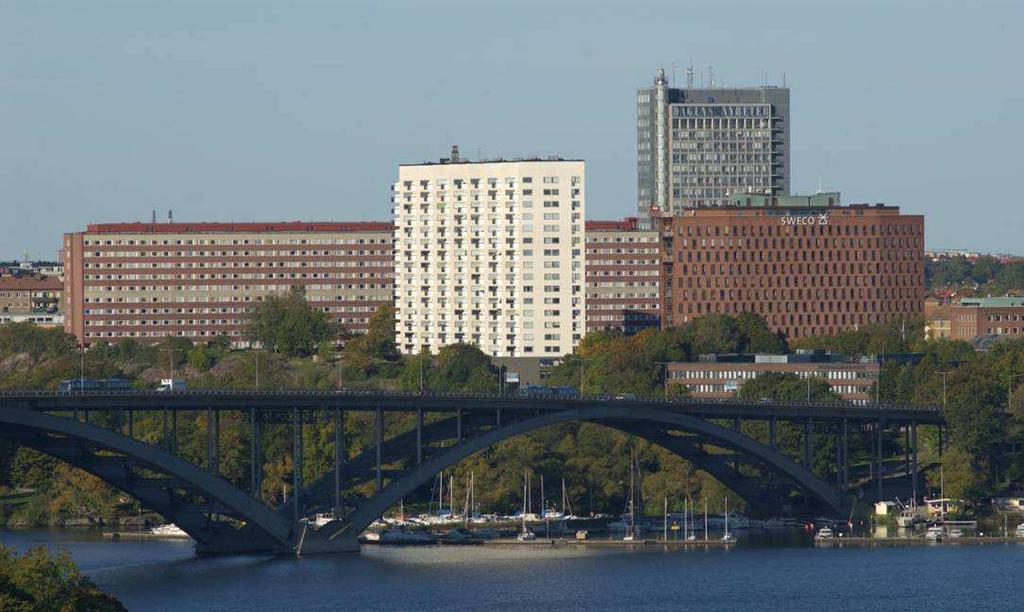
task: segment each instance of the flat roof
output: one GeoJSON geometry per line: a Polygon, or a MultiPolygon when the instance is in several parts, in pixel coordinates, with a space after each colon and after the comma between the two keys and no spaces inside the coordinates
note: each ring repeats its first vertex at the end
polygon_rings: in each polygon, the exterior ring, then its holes
{"type": "Polygon", "coordinates": [[[571,159],[554,156],[552,157],[543,157],[501,158],[489,160],[469,160],[461,159],[457,161],[452,161],[448,159],[433,161],[428,161],[417,163],[399,163],[399,167],[422,166],[440,166],[461,165],[484,164],[518,163],[537,162],[584,162],[584,159],[571,159]]]}
{"type": "Polygon", "coordinates": [[[987,308],[1024,307],[1024,297],[1006,296],[1000,297],[968,298],[961,298],[958,304],[954,305],[987,308]]]}
{"type": "Polygon", "coordinates": [[[378,221],[356,222],[321,222],[287,221],[285,222],[240,222],[150,223],[139,222],[88,224],[85,233],[127,233],[150,234],[200,233],[250,233],[275,232],[393,232],[394,223],[378,221]]]}
{"type": "Polygon", "coordinates": [[[39,278],[33,277],[20,276],[16,277],[0,277],[0,290],[57,290],[63,288],[63,283],[55,277],[50,276],[39,278]]]}

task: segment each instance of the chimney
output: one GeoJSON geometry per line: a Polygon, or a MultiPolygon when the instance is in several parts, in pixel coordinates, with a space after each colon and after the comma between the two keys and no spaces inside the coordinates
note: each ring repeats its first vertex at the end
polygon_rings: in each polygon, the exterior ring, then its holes
{"type": "Polygon", "coordinates": [[[453,145],[451,148],[451,153],[450,157],[451,163],[457,163],[460,161],[458,145],[453,145]]]}
{"type": "Polygon", "coordinates": [[[173,210],[169,209],[168,210],[168,223],[173,223],[173,210]]]}

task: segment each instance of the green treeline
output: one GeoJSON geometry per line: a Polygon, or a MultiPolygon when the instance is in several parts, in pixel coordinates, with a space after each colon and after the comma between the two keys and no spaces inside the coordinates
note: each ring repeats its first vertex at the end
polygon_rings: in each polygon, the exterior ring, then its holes
{"type": "MultiPolygon", "coordinates": [[[[18,324],[0,327],[0,388],[55,389],[63,378],[124,376],[143,388],[173,375],[187,378],[191,388],[331,389],[344,388],[423,390],[439,392],[498,392],[498,372],[487,356],[469,345],[452,345],[435,354],[400,356],[395,348],[393,312],[386,308],[376,314],[367,334],[347,338],[343,330],[320,327],[302,297],[289,294],[254,318],[251,334],[261,336],[265,350],[233,350],[225,338],[197,344],[172,337],[152,346],[126,339],[113,345],[100,344],[82,354],[72,338],[59,331],[18,324]],[[313,321],[316,334],[297,321],[313,321]]],[[[925,353],[919,365],[885,364],[878,393],[883,401],[940,405],[943,398],[941,372],[946,372],[946,403],[949,422],[943,458],[946,494],[976,499],[1018,489],[1024,482],[1024,378],[1013,380],[1013,374],[1024,373],[1024,341],[1003,341],[987,353],[976,353],[963,343],[923,340],[920,320],[865,327],[831,337],[803,339],[792,347],[841,350],[854,356],[915,351],[925,353]],[[1014,409],[1006,416],[1007,399],[1013,399],[1014,409]],[[1008,384],[1017,384],[1008,398],[1008,384]]],[[[647,512],[658,513],[664,496],[678,510],[686,497],[718,509],[728,490],[689,463],[652,444],[594,424],[563,424],[500,443],[463,461],[452,470],[459,498],[472,472],[482,511],[509,512],[520,506],[523,471],[531,470],[535,486],[544,475],[548,500],[558,500],[563,478],[575,512],[622,512],[627,494],[629,447],[638,448],[642,473],[641,491],[647,512]]],[[[790,349],[785,338],[769,331],[761,317],[745,314],[735,317],[712,315],[673,329],[645,331],[635,335],[591,334],[551,373],[550,384],[571,385],[589,393],[660,396],[665,393],[663,361],[691,360],[707,352],[784,352],[790,349]]],[[[0,441],[0,507],[7,521],[25,524],[59,524],[75,518],[97,524],[138,513],[135,502],[88,475],[34,452],[0,441]]],[[[281,502],[292,486],[291,431],[286,424],[264,426],[264,483],[259,495],[269,503],[281,502]]],[[[240,487],[247,486],[249,430],[243,415],[223,412],[220,427],[220,464],[223,475],[240,487]]],[[[770,375],[746,382],[742,395],[754,398],[836,400],[823,380],[807,382],[790,375],[770,375]]],[[[328,471],[333,455],[333,424],[325,418],[305,428],[305,482],[328,471]]],[[[206,412],[179,415],[179,449],[184,457],[200,465],[206,461],[206,412]]],[[[349,414],[344,435],[348,452],[353,456],[372,445],[371,415],[349,414]]],[[[814,470],[825,477],[834,469],[834,441],[828,436],[815,436],[814,470]]],[[[161,414],[135,416],[135,436],[156,443],[162,435],[161,414]]],[[[795,459],[802,456],[801,429],[780,424],[777,436],[780,448],[795,459]]],[[[867,465],[871,443],[864,432],[853,432],[849,443],[853,464],[867,465]]],[[[934,428],[922,428],[922,465],[939,460],[934,428]]],[[[411,429],[413,416],[387,415],[386,436],[411,429]]],[[[895,432],[885,439],[886,452],[898,454],[903,440],[895,432]]],[[[744,432],[766,441],[764,424],[743,423],[744,432]]],[[[118,427],[114,415],[103,415],[107,426],[118,427]]]]}
{"type": "Polygon", "coordinates": [[[1003,263],[990,256],[985,256],[972,260],[961,255],[937,260],[927,260],[925,268],[927,286],[931,288],[948,287],[956,289],[962,294],[995,295],[1019,294],[1024,293],[1024,262],[1003,263]]]}

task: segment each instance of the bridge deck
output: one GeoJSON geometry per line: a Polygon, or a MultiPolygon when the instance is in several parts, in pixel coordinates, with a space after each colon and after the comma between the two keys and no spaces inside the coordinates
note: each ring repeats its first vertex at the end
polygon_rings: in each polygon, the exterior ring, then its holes
{"type": "Polygon", "coordinates": [[[258,412],[276,412],[295,409],[308,410],[334,408],[355,411],[413,411],[419,409],[428,412],[492,412],[499,409],[510,414],[519,413],[534,414],[599,406],[614,406],[659,409],[707,418],[780,419],[794,420],[810,418],[816,420],[883,420],[893,423],[943,424],[945,419],[938,407],[874,404],[751,401],[734,399],[716,400],[685,398],[655,398],[615,399],[604,396],[542,397],[525,397],[490,395],[384,392],[343,390],[337,391],[299,391],[193,390],[184,392],[127,391],[56,392],[34,391],[12,391],[0,393],[0,409],[7,407],[52,412],[124,410],[168,410],[183,411],[213,409],[239,410],[252,408],[258,412]]]}

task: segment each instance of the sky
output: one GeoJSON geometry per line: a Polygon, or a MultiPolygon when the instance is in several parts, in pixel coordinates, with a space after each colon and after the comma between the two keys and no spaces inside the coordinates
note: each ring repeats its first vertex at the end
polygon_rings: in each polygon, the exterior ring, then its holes
{"type": "Polygon", "coordinates": [[[0,258],[55,258],[64,232],[83,230],[87,223],[149,220],[153,208],[180,221],[365,220],[390,219],[389,191],[399,165],[444,157],[454,143],[468,159],[554,154],[587,160],[587,218],[616,219],[636,213],[635,88],[649,85],[660,66],[681,85],[687,64],[729,86],[787,83],[791,89],[792,191],[840,190],[845,202],[885,202],[926,216],[926,246],[1024,254],[1024,209],[1018,184],[1024,158],[1023,2],[1014,2],[614,2],[486,2],[250,2],[215,0],[140,2],[0,0],[0,258]]]}

